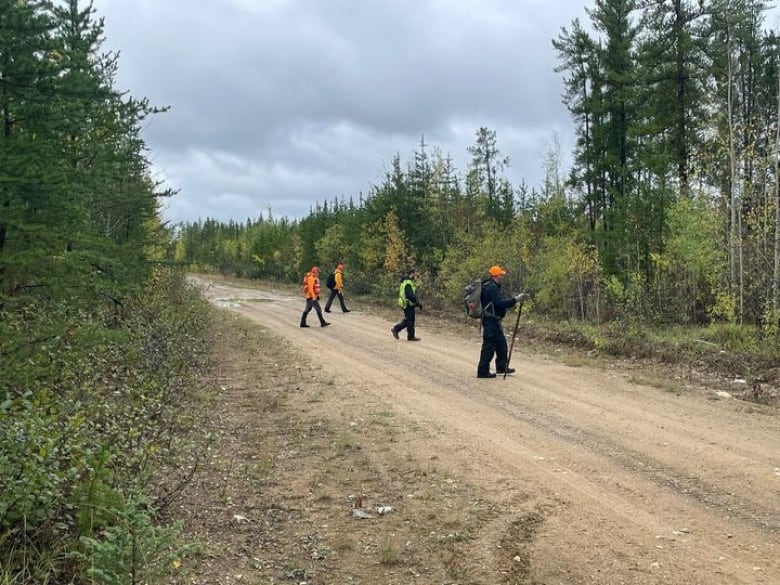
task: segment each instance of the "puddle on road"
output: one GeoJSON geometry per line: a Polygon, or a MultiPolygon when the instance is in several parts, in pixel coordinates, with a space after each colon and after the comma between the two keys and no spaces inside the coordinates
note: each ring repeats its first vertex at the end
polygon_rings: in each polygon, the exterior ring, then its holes
{"type": "Polygon", "coordinates": [[[241,288],[223,284],[217,284],[196,278],[191,278],[190,281],[200,287],[204,295],[212,303],[221,307],[238,307],[243,302],[264,302],[297,300],[297,297],[269,290],[262,290],[241,288]]]}

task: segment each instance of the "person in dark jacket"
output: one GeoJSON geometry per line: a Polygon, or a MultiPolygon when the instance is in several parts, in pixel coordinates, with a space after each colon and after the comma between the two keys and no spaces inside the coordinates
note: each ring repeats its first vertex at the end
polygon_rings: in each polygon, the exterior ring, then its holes
{"type": "Polygon", "coordinates": [[[483,339],[477,371],[477,378],[495,378],[497,374],[490,372],[490,365],[494,355],[496,360],[496,370],[498,374],[509,374],[514,373],[516,369],[508,367],[508,347],[502,324],[502,320],[507,310],[513,307],[525,297],[522,293],[512,297],[504,297],[501,291],[501,282],[506,272],[502,267],[495,265],[488,270],[489,278],[484,281],[481,294],[483,339]]]}
{"type": "Polygon", "coordinates": [[[404,319],[391,328],[391,333],[395,339],[399,339],[399,334],[403,329],[407,329],[407,341],[420,341],[421,338],[415,337],[415,314],[416,308],[422,309],[422,305],[420,304],[416,295],[416,269],[411,269],[402,277],[399,289],[398,303],[404,312],[404,319]]]}

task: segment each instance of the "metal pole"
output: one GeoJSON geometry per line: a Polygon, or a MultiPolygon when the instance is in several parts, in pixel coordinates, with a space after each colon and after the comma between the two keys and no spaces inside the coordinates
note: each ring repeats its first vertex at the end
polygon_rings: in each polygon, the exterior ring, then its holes
{"type": "Polygon", "coordinates": [[[520,317],[522,308],[522,300],[518,308],[518,313],[513,333],[507,358],[507,363],[504,372],[503,378],[506,378],[510,363],[514,344],[519,324],[520,317]]]}

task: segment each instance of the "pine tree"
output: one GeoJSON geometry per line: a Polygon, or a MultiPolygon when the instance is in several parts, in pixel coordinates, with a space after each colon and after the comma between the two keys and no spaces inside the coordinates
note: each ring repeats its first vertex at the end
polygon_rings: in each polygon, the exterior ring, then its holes
{"type": "Polygon", "coordinates": [[[496,132],[485,127],[481,127],[476,134],[476,142],[467,149],[471,157],[468,173],[468,184],[467,189],[471,189],[472,197],[481,202],[485,216],[502,225],[509,225],[514,218],[515,213],[513,196],[511,186],[502,173],[509,167],[509,158],[502,156],[497,146],[496,132]]]}
{"type": "Polygon", "coordinates": [[[596,121],[596,102],[594,96],[600,84],[598,73],[599,67],[597,45],[582,27],[578,19],[574,19],[571,32],[563,26],[558,37],[551,42],[561,63],[556,69],[557,72],[567,72],[568,76],[564,80],[563,102],[569,110],[575,123],[576,142],[574,154],[574,165],[571,171],[569,182],[572,188],[582,193],[584,198],[584,206],[590,231],[594,232],[603,219],[604,209],[604,197],[597,177],[598,159],[599,155],[594,147],[594,128],[596,121]]]}
{"type": "Polygon", "coordinates": [[[678,0],[669,2],[649,3],[641,18],[642,28],[645,32],[639,46],[640,77],[643,81],[641,90],[644,106],[642,112],[643,166],[651,170],[654,177],[655,187],[673,174],[680,196],[687,197],[690,192],[691,159],[700,153],[699,144],[705,122],[703,87],[706,81],[706,63],[705,46],[707,35],[705,13],[703,3],[678,0]]]}
{"type": "Polygon", "coordinates": [[[0,0],[0,130],[0,210],[0,294],[13,295],[42,286],[39,278],[52,268],[52,256],[65,250],[61,239],[48,228],[56,223],[56,187],[59,182],[57,168],[49,163],[56,148],[49,131],[54,119],[49,104],[55,85],[57,70],[48,58],[51,46],[48,35],[53,25],[38,3],[0,0]]]}

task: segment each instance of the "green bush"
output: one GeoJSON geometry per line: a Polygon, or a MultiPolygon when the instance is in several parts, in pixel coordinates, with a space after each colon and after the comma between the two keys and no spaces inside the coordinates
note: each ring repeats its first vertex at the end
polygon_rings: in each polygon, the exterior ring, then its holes
{"type": "MultiPolygon", "coordinates": [[[[0,318],[4,370],[0,386],[0,440],[4,447],[0,454],[0,582],[13,578],[16,583],[41,582],[40,571],[67,582],[87,569],[65,552],[82,551],[87,542],[96,556],[114,545],[128,523],[153,521],[153,513],[140,511],[139,502],[144,502],[145,510],[162,511],[178,493],[209,438],[205,433],[196,378],[208,365],[209,306],[181,275],[162,271],[152,275],[145,292],[124,301],[119,322],[112,308],[96,304],[94,311],[75,310],[65,302],[54,303],[32,302],[5,309],[0,318]]],[[[135,532],[135,547],[147,548],[146,538],[156,538],[157,532],[147,529],[135,532]]],[[[161,557],[145,553],[135,570],[151,571],[141,565],[161,557]]],[[[101,575],[91,576],[99,583],[107,574],[104,560],[99,562],[101,575]]]]}
{"type": "Polygon", "coordinates": [[[93,536],[83,536],[78,540],[79,547],[69,555],[81,568],[81,572],[94,582],[103,585],[124,585],[132,583],[150,583],[157,582],[171,571],[174,563],[191,550],[192,546],[181,544],[180,526],[156,526],[153,515],[142,495],[131,495],[121,506],[117,506],[112,520],[108,526],[93,536]]]}

